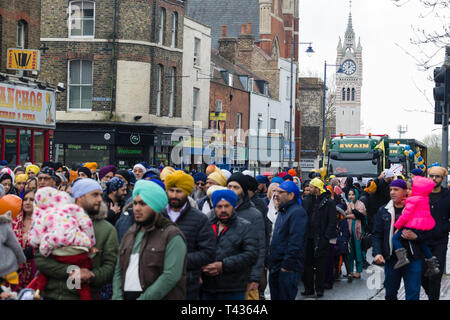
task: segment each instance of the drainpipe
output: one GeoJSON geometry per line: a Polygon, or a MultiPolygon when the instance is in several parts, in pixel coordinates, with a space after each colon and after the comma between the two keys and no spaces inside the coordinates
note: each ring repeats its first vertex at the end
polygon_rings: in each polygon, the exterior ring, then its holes
{"type": "Polygon", "coordinates": [[[116,76],[117,78],[116,69],[116,49],[117,27],[117,1],[119,0],[114,0],[113,26],[112,41],[112,45],[111,68],[111,91],[110,112],[109,119],[113,119],[113,109],[115,112],[115,100],[116,76]]]}

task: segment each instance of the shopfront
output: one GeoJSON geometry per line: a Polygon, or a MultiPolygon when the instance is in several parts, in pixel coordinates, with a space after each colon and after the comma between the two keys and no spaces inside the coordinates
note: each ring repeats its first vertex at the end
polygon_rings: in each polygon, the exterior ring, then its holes
{"type": "Polygon", "coordinates": [[[8,83],[0,83],[0,153],[1,159],[8,161],[8,166],[13,167],[29,162],[41,164],[45,161],[48,161],[52,159],[51,147],[53,140],[53,132],[56,124],[55,120],[56,114],[55,92],[53,90],[39,89],[34,85],[18,82],[10,82],[8,83]]]}

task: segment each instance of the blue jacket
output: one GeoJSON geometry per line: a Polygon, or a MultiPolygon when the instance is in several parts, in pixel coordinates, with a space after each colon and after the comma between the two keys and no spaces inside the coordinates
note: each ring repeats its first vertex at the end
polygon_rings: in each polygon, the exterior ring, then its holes
{"type": "Polygon", "coordinates": [[[283,268],[289,271],[303,272],[305,256],[307,222],[308,218],[305,210],[299,205],[298,200],[295,199],[282,206],[279,210],[273,233],[272,241],[270,245],[268,260],[268,265],[271,272],[275,272],[283,268]]]}
{"type": "MultiPolygon", "coordinates": [[[[386,261],[395,256],[393,252],[392,235],[393,237],[395,218],[395,211],[392,199],[387,205],[380,207],[375,218],[372,234],[372,244],[373,252],[372,250],[373,258],[380,253],[386,261]]],[[[415,260],[422,259],[424,256],[423,252],[419,243],[421,241],[425,241],[430,237],[431,231],[425,232],[417,230],[415,232],[418,236],[417,240],[411,241],[404,239],[401,240],[403,246],[408,252],[408,258],[411,260],[415,260]]]]}

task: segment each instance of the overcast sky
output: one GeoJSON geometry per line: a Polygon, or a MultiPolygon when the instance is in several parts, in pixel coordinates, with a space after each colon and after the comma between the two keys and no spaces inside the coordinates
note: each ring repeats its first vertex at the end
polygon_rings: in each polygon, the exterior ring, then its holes
{"type": "MultiPolygon", "coordinates": [[[[434,109],[433,91],[434,83],[427,79],[432,74],[434,67],[426,72],[419,70],[414,59],[403,51],[406,50],[415,54],[418,48],[410,44],[410,38],[414,37],[413,26],[420,26],[429,29],[438,29],[440,22],[431,15],[423,19],[419,14],[427,12],[417,0],[412,0],[403,7],[399,8],[394,5],[391,0],[353,0],[352,7],[353,26],[356,38],[360,37],[363,50],[362,118],[363,124],[362,133],[382,134],[386,133],[393,137],[399,137],[398,125],[408,125],[408,132],[402,136],[422,140],[431,133],[441,133],[441,126],[434,125],[434,115],[431,113],[434,109]],[[426,110],[430,113],[416,111],[409,112],[406,110],[426,110]],[[429,100],[420,92],[418,88],[424,91],[429,100]]],[[[310,59],[304,52],[308,46],[300,45],[300,76],[308,76],[312,75],[323,78],[324,61],[330,64],[336,64],[336,49],[339,37],[344,38],[349,12],[349,0],[300,0],[300,41],[311,41],[315,53],[310,59]]],[[[440,65],[444,60],[444,50],[440,50],[433,62],[440,65]]],[[[327,67],[327,84],[330,83],[335,71],[335,67],[327,67]]]]}

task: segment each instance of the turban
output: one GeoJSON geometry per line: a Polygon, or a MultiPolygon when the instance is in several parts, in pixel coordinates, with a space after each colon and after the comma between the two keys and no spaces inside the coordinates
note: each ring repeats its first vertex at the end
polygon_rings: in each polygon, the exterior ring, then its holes
{"type": "Polygon", "coordinates": [[[18,182],[26,182],[28,178],[29,177],[25,174],[18,174],[20,175],[16,175],[15,180],[16,184],[18,182]]]}
{"type": "Polygon", "coordinates": [[[0,166],[7,166],[8,164],[9,163],[5,160],[1,160],[3,161],[0,161],[0,166]]]}
{"type": "Polygon", "coordinates": [[[254,177],[250,176],[246,176],[247,180],[248,190],[255,192],[258,188],[258,183],[256,179],[254,177]]]}
{"type": "Polygon", "coordinates": [[[26,167],[26,174],[29,174],[30,171],[34,173],[36,176],[39,173],[40,169],[38,166],[34,165],[30,165],[26,167]]]}
{"type": "Polygon", "coordinates": [[[416,168],[417,169],[413,169],[411,172],[411,174],[416,175],[422,175],[423,173],[424,172],[420,169],[416,168]]]}
{"type": "Polygon", "coordinates": [[[228,180],[232,174],[231,173],[231,172],[225,169],[221,169],[221,172],[225,175],[228,180]]]}
{"type": "Polygon", "coordinates": [[[216,185],[209,187],[207,191],[207,195],[210,199],[212,195],[215,191],[220,190],[229,190],[225,187],[221,186],[214,186],[216,185]]]}
{"type": "Polygon", "coordinates": [[[300,191],[297,185],[292,181],[286,181],[279,185],[279,189],[280,188],[288,192],[289,193],[294,193],[297,199],[300,199],[300,191]]]}
{"type": "Polygon", "coordinates": [[[444,176],[448,175],[448,170],[442,167],[438,166],[433,166],[428,169],[428,175],[439,175],[443,177],[446,177],[444,176]]]}
{"type": "Polygon", "coordinates": [[[133,172],[134,170],[134,169],[139,168],[143,171],[146,172],[147,168],[146,170],[145,166],[139,163],[137,164],[133,167],[133,172]]]}
{"type": "Polygon", "coordinates": [[[140,180],[136,182],[133,192],[133,200],[139,195],[142,199],[152,210],[156,212],[160,212],[166,207],[168,203],[168,199],[165,191],[156,183],[152,181],[144,180],[140,180]]]}
{"type": "Polygon", "coordinates": [[[77,171],[71,170],[69,172],[69,183],[71,183],[76,179],[78,178],[78,174],[77,171]]]}
{"type": "Polygon", "coordinates": [[[151,181],[157,184],[165,191],[166,191],[165,185],[164,182],[163,182],[159,179],[155,177],[152,178],[148,181],[151,181]]]}
{"type": "Polygon", "coordinates": [[[129,184],[131,181],[131,177],[130,173],[126,170],[119,170],[114,173],[117,175],[121,175],[129,184]]]}
{"type": "Polygon", "coordinates": [[[277,176],[273,178],[271,182],[273,183],[277,183],[280,184],[284,182],[284,181],[281,177],[277,176]]]}
{"type": "Polygon", "coordinates": [[[130,175],[130,184],[133,185],[136,183],[136,177],[132,170],[128,170],[128,172],[130,175]]]}
{"type": "Polygon", "coordinates": [[[99,176],[100,180],[110,172],[113,172],[115,174],[117,172],[118,168],[113,165],[107,165],[109,166],[102,167],[99,172],[99,176]]]}
{"type": "Polygon", "coordinates": [[[222,186],[226,186],[227,182],[227,179],[225,175],[219,170],[214,172],[209,175],[208,174],[208,179],[214,180],[217,183],[222,186]]]}
{"type": "Polygon", "coordinates": [[[206,169],[206,175],[208,175],[208,176],[215,171],[217,167],[214,165],[209,165],[206,169]]]}
{"type": "Polygon", "coordinates": [[[154,168],[149,168],[145,174],[144,173],[144,178],[156,176],[156,177],[160,177],[160,171],[158,169],[154,168]]]}
{"type": "Polygon", "coordinates": [[[192,193],[194,186],[194,181],[193,177],[188,174],[184,172],[179,170],[169,175],[165,178],[165,183],[167,191],[168,190],[174,187],[176,187],[180,189],[188,196],[192,193]]]}
{"type": "Polygon", "coordinates": [[[0,215],[7,213],[9,210],[11,213],[11,218],[14,220],[20,212],[22,207],[22,199],[19,197],[15,195],[10,194],[4,196],[0,198],[0,215]]]}
{"type": "Polygon", "coordinates": [[[312,186],[316,187],[320,189],[320,194],[324,193],[327,191],[324,189],[324,185],[323,181],[318,178],[315,178],[311,180],[310,185],[311,186],[312,186]]]}
{"type": "Polygon", "coordinates": [[[292,176],[293,177],[297,175],[296,171],[294,169],[290,169],[288,172],[288,174],[292,176]]]}
{"type": "Polygon", "coordinates": [[[262,175],[266,177],[274,176],[274,174],[270,172],[264,172],[262,175]]]}
{"type": "Polygon", "coordinates": [[[85,173],[88,177],[89,178],[93,177],[92,176],[92,174],[90,170],[86,167],[81,167],[77,169],[77,172],[81,172],[85,173]]]}
{"type": "Polygon", "coordinates": [[[95,191],[102,191],[102,189],[99,183],[94,180],[89,178],[84,178],[86,179],[81,179],[74,183],[71,190],[72,196],[76,199],[89,193],[95,191]]]}
{"type": "Polygon", "coordinates": [[[287,174],[287,172],[282,172],[278,174],[278,177],[284,178],[287,174]]]}
{"type": "Polygon", "coordinates": [[[231,190],[218,190],[214,192],[213,191],[211,198],[213,204],[213,208],[215,208],[220,201],[224,200],[230,203],[233,207],[233,208],[237,206],[236,205],[238,200],[236,193],[231,190]]]}
{"type": "Polygon", "coordinates": [[[113,177],[110,181],[106,183],[106,193],[109,194],[120,189],[121,188],[125,185],[125,182],[121,179],[117,177],[113,177]]]}
{"type": "Polygon", "coordinates": [[[252,172],[249,170],[245,170],[241,172],[243,173],[241,174],[248,175],[252,175],[252,172]]]}
{"type": "Polygon", "coordinates": [[[390,185],[390,187],[398,187],[406,190],[407,189],[407,185],[405,181],[401,179],[397,179],[393,181],[392,181],[390,185]]]}
{"type": "Polygon", "coordinates": [[[236,182],[240,185],[243,190],[243,191],[246,196],[248,192],[248,181],[247,176],[239,172],[238,172],[236,173],[235,173],[228,179],[227,184],[234,181],[235,182],[236,182]]]}
{"type": "Polygon", "coordinates": [[[55,173],[56,178],[59,179],[59,183],[58,184],[62,183],[63,182],[68,182],[68,181],[65,175],[59,172],[55,173]]]}
{"type": "Polygon", "coordinates": [[[289,174],[286,174],[283,178],[283,180],[287,181],[290,180],[288,181],[293,181],[293,177],[289,174]]]}
{"type": "Polygon", "coordinates": [[[166,177],[171,174],[175,172],[176,170],[172,167],[168,166],[166,167],[161,171],[160,176],[161,180],[164,181],[165,181],[166,177]]]}
{"type": "Polygon", "coordinates": [[[267,185],[271,184],[270,183],[269,179],[266,176],[262,175],[258,175],[255,177],[258,184],[262,184],[263,183],[267,185]]]}
{"type": "Polygon", "coordinates": [[[199,172],[193,175],[194,181],[196,184],[198,181],[202,181],[206,183],[207,177],[207,175],[205,173],[199,172]]]}
{"type": "Polygon", "coordinates": [[[364,190],[365,192],[374,193],[375,193],[377,189],[377,185],[376,185],[375,181],[370,181],[369,185],[364,190]]]}

